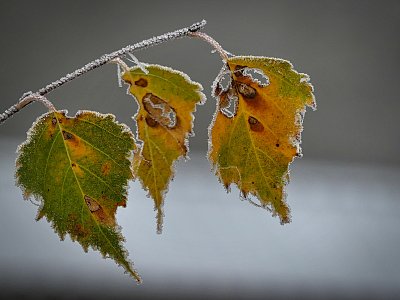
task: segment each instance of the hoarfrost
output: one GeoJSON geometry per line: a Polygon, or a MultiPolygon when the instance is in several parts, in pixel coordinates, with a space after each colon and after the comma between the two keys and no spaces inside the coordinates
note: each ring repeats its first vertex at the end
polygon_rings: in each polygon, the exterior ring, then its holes
{"type": "Polygon", "coordinates": [[[147,74],[150,72],[145,68],[144,64],[143,64],[130,52],[126,53],[130,56],[131,60],[127,58],[129,60],[139,67],[145,74],[147,74]]]}
{"type": "Polygon", "coordinates": [[[239,97],[238,96],[236,90],[233,86],[233,81],[231,71],[224,66],[221,70],[213,83],[212,88],[213,96],[217,99],[218,103],[218,107],[221,112],[226,116],[230,118],[236,114],[239,97]]]}
{"type": "Polygon", "coordinates": [[[249,68],[245,67],[243,71],[244,75],[250,77],[252,80],[253,81],[258,84],[259,87],[265,87],[269,85],[270,84],[268,76],[264,74],[264,73],[262,70],[253,68],[249,68]]]}
{"type": "Polygon", "coordinates": [[[151,117],[159,123],[170,128],[175,127],[176,123],[176,113],[172,107],[168,103],[161,99],[149,93],[143,98],[144,109],[149,113],[151,117]]]}
{"type": "Polygon", "coordinates": [[[223,114],[228,117],[231,118],[236,115],[239,98],[234,88],[230,88],[226,93],[226,95],[221,95],[221,99],[220,104],[220,109],[223,114]]]}
{"type": "Polygon", "coordinates": [[[121,68],[119,64],[117,64],[117,75],[118,85],[121,89],[122,85],[122,81],[121,72],[121,68]]]}

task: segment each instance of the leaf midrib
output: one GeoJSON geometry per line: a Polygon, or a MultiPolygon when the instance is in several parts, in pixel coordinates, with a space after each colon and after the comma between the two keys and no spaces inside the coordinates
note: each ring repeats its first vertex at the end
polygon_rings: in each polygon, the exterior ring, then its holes
{"type": "MultiPolygon", "coordinates": [[[[119,253],[112,243],[111,242],[107,237],[104,232],[97,220],[93,217],[91,213],[90,214],[90,215],[93,220],[101,233],[104,237],[108,244],[110,245],[117,257],[119,257],[119,260],[131,274],[134,278],[140,281],[140,277],[134,272],[126,261],[126,259],[121,255],[119,253]]],[[[83,203],[82,208],[82,213],[84,209],[85,206],[87,210],[89,210],[86,204],[83,199],[84,199],[85,194],[83,191],[79,181],[74,170],[71,167],[71,170],[74,175],[75,180],[82,195],[81,199],[83,203]]],[[[70,167],[71,166],[72,162],[68,148],[68,147],[64,139],[65,138],[62,138],[65,150],[69,163],[70,167]]],[[[62,127],[57,117],[54,115],[56,117],[57,123],[59,129],[59,133],[63,132],[62,131],[62,127]]],[[[84,222],[82,222],[82,226],[84,226],[84,222]]],[[[82,218],[82,214],[81,212],[81,216],[82,218]]]]}
{"type": "MultiPolygon", "coordinates": [[[[273,179],[265,174],[265,173],[260,162],[260,160],[257,153],[257,150],[260,150],[258,147],[256,147],[253,139],[244,121],[242,122],[245,124],[246,128],[245,132],[246,132],[251,143],[252,149],[256,158],[258,166],[261,172],[265,182],[271,190],[271,186],[268,180],[273,181],[273,179]]],[[[228,147],[229,147],[229,151],[230,153],[230,149],[235,149],[230,146],[233,133],[236,128],[239,121],[241,119],[245,120],[244,115],[246,114],[243,112],[238,116],[234,117],[233,124],[232,123],[233,126],[230,133],[228,147]]],[[[267,158],[268,157],[275,165],[276,163],[271,157],[266,154],[267,158]]],[[[265,154],[265,152],[261,150],[261,151],[265,154]]]]}

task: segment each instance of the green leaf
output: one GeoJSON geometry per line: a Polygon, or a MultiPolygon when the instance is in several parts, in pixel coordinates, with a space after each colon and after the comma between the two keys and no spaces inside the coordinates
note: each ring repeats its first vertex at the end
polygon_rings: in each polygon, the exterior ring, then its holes
{"type": "Polygon", "coordinates": [[[42,202],[38,212],[37,220],[46,217],[62,240],[68,233],[72,240],[80,243],[85,251],[90,247],[101,252],[103,256],[112,258],[140,283],[140,278],[127,258],[127,253],[121,244],[124,240],[116,223],[115,216],[117,206],[126,206],[127,182],[132,177],[130,156],[135,148],[135,144],[130,130],[125,126],[116,123],[114,116],[82,111],[73,118],[66,116],[66,112],[53,112],[42,115],[30,130],[27,141],[20,146],[17,162],[17,182],[23,190],[26,197],[33,196],[42,202]]]}
{"type": "Polygon", "coordinates": [[[192,135],[194,112],[197,104],[202,104],[205,100],[205,96],[202,92],[202,86],[198,83],[191,81],[187,75],[169,68],[156,65],[146,65],[147,75],[138,66],[123,74],[123,79],[130,84],[130,92],[135,98],[139,106],[139,110],[135,117],[137,123],[138,139],[143,142],[139,154],[135,156],[134,168],[135,174],[154,201],[157,212],[157,232],[161,234],[162,228],[163,206],[165,194],[168,189],[168,185],[174,174],[173,164],[179,157],[186,157],[188,150],[188,137],[192,135]]]}

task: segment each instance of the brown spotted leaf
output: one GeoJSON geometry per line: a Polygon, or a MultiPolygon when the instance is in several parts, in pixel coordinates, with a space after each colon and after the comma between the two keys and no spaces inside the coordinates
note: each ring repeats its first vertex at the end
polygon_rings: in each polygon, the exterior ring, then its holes
{"type": "Polygon", "coordinates": [[[154,200],[157,213],[157,232],[161,233],[162,225],[164,196],[174,172],[173,164],[179,157],[186,157],[188,150],[188,137],[192,134],[193,124],[193,113],[196,108],[196,104],[202,104],[205,99],[201,85],[190,80],[188,76],[180,72],[164,67],[156,65],[146,65],[147,75],[138,67],[132,68],[121,77],[130,85],[129,91],[135,98],[139,106],[139,110],[135,117],[137,123],[138,139],[143,142],[140,151],[135,157],[134,168],[135,175],[139,178],[143,186],[154,200]]]}
{"type": "Polygon", "coordinates": [[[249,194],[256,196],[263,207],[271,209],[274,215],[278,215],[282,223],[290,222],[290,212],[285,200],[285,187],[289,178],[288,168],[294,157],[301,155],[300,143],[303,117],[307,106],[315,108],[314,98],[312,93],[313,89],[307,75],[295,72],[290,63],[280,59],[261,57],[242,56],[230,58],[227,62],[227,70],[220,74],[227,74],[230,80],[226,88],[221,85],[224,76],[218,76],[214,85],[214,93],[217,99],[217,109],[213,123],[210,128],[210,138],[212,142],[209,151],[209,158],[220,180],[228,190],[232,183],[236,184],[245,198],[249,200],[249,194]]]}
{"type": "Polygon", "coordinates": [[[45,217],[51,224],[63,240],[68,233],[72,240],[79,242],[86,252],[90,247],[101,252],[103,256],[112,258],[140,283],[140,278],[127,258],[127,253],[121,244],[124,240],[116,223],[115,216],[117,207],[126,205],[127,182],[132,176],[130,157],[135,147],[133,136],[128,128],[115,122],[114,116],[82,111],[73,118],[66,116],[66,112],[54,112],[48,113],[39,118],[29,132],[27,141],[20,146],[17,162],[17,181],[27,197],[32,195],[42,201],[38,213],[38,219],[45,217]]]}

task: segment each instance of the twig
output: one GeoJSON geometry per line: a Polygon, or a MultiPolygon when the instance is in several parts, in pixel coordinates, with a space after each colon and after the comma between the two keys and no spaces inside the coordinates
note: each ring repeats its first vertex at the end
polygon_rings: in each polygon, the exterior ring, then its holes
{"type": "Polygon", "coordinates": [[[32,102],[34,102],[36,101],[41,103],[48,108],[49,111],[56,111],[56,109],[52,103],[45,97],[37,93],[28,93],[30,94],[26,96],[21,99],[18,103],[21,107],[23,107],[32,102]]]}
{"type": "Polygon", "coordinates": [[[130,52],[140,50],[171,40],[187,36],[202,29],[206,25],[206,21],[204,20],[192,25],[175,31],[166,33],[140,42],[132,45],[129,45],[121,49],[108,54],[106,54],[97,59],[74,71],[40,89],[35,93],[30,92],[23,95],[18,102],[5,111],[4,113],[0,114],[0,124],[1,124],[34,100],[33,98],[29,101],[25,98],[32,96],[32,94],[43,96],[49,93],[57,88],[74,79],[109,62],[130,52]]]}
{"type": "Polygon", "coordinates": [[[201,32],[191,32],[189,35],[193,37],[196,37],[201,39],[205,41],[211,45],[219,54],[223,61],[225,62],[228,60],[228,56],[227,53],[221,46],[218,42],[211,37],[205,33],[201,32]]]}
{"type": "Polygon", "coordinates": [[[129,68],[127,64],[121,59],[120,58],[116,58],[110,61],[109,62],[109,63],[113,63],[121,67],[124,73],[125,72],[129,72],[129,68]]]}

